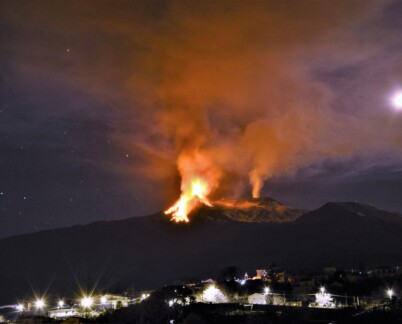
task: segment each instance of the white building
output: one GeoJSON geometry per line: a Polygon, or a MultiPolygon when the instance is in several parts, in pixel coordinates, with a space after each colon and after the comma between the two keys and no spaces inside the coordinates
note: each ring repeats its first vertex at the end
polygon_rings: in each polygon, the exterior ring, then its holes
{"type": "Polygon", "coordinates": [[[129,303],[129,299],[128,297],[114,294],[106,294],[100,297],[99,296],[99,300],[100,304],[102,304],[107,308],[114,308],[114,309],[119,305],[121,305],[123,307],[127,307],[129,303]]]}
{"type": "Polygon", "coordinates": [[[248,303],[251,304],[266,304],[266,295],[264,294],[259,293],[255,293],[253,294],[248,296],[248,303]]]}
{"type": "Polygon", "coordinates": [[[48,316],[52,318],[58,318],[62,319],[63,318],[67,318],[75,316],[79,316],[80,314],[79,310],[76,308],[60,308],[56,309],[50,310],[48,312],[48,316]]]}

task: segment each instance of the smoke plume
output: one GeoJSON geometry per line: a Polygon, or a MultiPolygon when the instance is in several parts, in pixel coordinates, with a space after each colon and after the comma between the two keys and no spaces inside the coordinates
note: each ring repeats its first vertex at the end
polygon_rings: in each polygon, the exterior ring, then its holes
{"type": "MultiPolygon", "coordinates": [[[[109,124],[116,142],[140,154],[145,163],[138,163],[135,171],[143,176],[161,179],[173,172],[172,163],[181,175],[183,191],[194,175],[208,179],[208,191],[218,196],[233,196],[251,192],[254,197],[258,197],[265,183],[275,176],[294,173],[299,169],[322,160],[345,158],[359,154],[366,156],[391,151],[401,152],[400,120],[378,105],[371,97],[387,88],[391,82],[380,72],[381,64],[367,66],[366,61],[381,55],[377,40],[386,33],[369,22],[387,6],[388,1],[300,1],[134,2],[49,2],[45,7],[32,4],[14,9],[20,14],[11,16],[9,24],[20,25],[29,18],[31,38],[40,37],[29,44],[29,57],[20,56],[14,59],[25,62],[20,68],[35,73],[46,68],[63,74],[67,83],[78,87],[109,103],[112,108],[122,112],[118,118],[110,118],[109,124]],[[59,60],[63,63],[50,67],[41,43],[46,34],[56,49],[71,46],[68,58],[59,60]],[[368,81],[373,73],[382,77],[381,82],[368,81]],[[52,28],[43,29],[43,17],[52,17],[47,22],[52,28]],[[366,94],[368,99],[364,101],[354,93],[366,94]],[[368,29],[376,37],[370,38],[363,32],[368,29]],[[346,84],[340,76],[350,72],[346,84]],[[368,110],[365,104],[369,101],[374,102],[368,110]],[[380,135],[377,130],[383,128],[380,135]]],[[[401,62],[395,59],[393,70],[401,71],[401,62]]],[[[9,43],[5,50],[11,52],[18,44],[9,43]]]]}
{"type": "MultiPolygon", "coordinates": [[[[175,3],[169,7],[158,27],[148,36],[146,59],[140,72],[143,78],[132,77],[130,87],[150,90],[143,98],[146,105],[153,104],[157,109],[160,136],[169,138],[173,143],[178,169],[182,178],[182,190],[191,177],[200,176],[207,178],[212,189],[224,194],[235,195],[250,190],[243,185],[248,182],[253,196],[258,198],[265,182],[273,176],[295,172],[299,168],[321,159],[351,155],[358,152],[362,143],[374,135],[363,130],[352,117],[331,108],[333,95],[328,86],[314,78],[317,57],[325,62],[325,56],[331,56],[334,42],[340,39],[349,42],[344,31],[351,30],[378,8],[369,3],[336,2],[331,5],[314,1],[301,3],[282,3],[278,2],[260,3],[198,3],[190,7],[182,3],[175,3]],[[357,127],[360,131],[358,137],[352,130],[357,127]]],[[[338,58],[352,54],[358,49],[347,45],[344,52],[338,51],[338,58]]]]}

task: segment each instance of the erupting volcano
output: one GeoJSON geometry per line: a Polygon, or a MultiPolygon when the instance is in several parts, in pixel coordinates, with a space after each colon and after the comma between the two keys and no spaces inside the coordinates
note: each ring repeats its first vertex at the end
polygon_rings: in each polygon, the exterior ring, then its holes
{"type": "Polygon", "coordinates": [[[172,215],[172,221],[179,222],[189,222],[188,215],[197,205],[202,204],[212,207],[212,204],[208,201],[206,197],[209,193],[208,184],[207,182],[200,178],[194,178],[187,184],[183,183],[182,188],[182,193],[178,201],[171,207],[165,211],[165,214],[172,215]]]}
{"type": "Polygon", "coordinates": [[[213,165],[210,156],[204,151],[198,150],[194,150],[190,152],[183,152],[179,155],[177,163],[179,172],[181,176],[181,194],[179,199],[170,208],[165,211],[165,214],[172,216],[171,220],[177,222],[189,222],[188,216],[197,206],[204,205],[212,207],[212,205],[207,198],[216,187],[219,181],[220,171],[213,165]]]}

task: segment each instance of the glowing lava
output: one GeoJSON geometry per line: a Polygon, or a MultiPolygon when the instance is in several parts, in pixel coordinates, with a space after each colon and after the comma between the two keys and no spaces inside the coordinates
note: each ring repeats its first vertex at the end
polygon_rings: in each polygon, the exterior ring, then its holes
{"type": "Polygon", "coordinates": [[[197,177],[190,180],[188,184],[182,187],[182,193],[178,201],[164,213],[172,216],[171,220],[177,222],[189,222],[188,214],[201,203],[202,204],[212,207],[212,205],[206,198],[210,191],[207,181],[204,180],[198,177],[197,177]]]}

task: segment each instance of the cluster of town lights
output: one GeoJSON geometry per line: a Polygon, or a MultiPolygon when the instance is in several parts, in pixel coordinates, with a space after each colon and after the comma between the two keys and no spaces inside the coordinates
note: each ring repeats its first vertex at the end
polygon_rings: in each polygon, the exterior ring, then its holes
{"type": "MultiPolygon", "coordinates": [[[[79,304],[84,308],[91,308],[94,304],[95,302],[93,297],[89,296],[83,296],[80,300],[79,304]]],[[[39,310],[43,310],[47,306],[43,298],[37,298],[33,304],[35,309],[39,311],[39,310]]],[[[22,312],[26,309],[25,308],[23,303],[18,303],[15,308],[18,312],[22,312]]],[[[57,307],[62,309],[65,305],[65,303],[63,299],[59,299],[57,303],[57,307]]],[[[107,304],[107,298],[103,295],[100,299],[100,303],[103,305],[107,304]]],[[[148,293],[147,298],[149,295],[148,293]]]]}
{"type": "MultiPolygon", "coordinates": [[[[222,303],[226,303],[228,301],[227,298],[221,290],[212,284],[205,289],[202,294],[202,302],[222,303]]],[[[330,293],[328,293],[324,287],[321,287],[315,295],[316,299],[316,303],[321,307],[330,307],[333,303],[333,299],[330,293]]],[[[83,296],[80,300],[79,304],[85,309],[90,309],[95,303],[95,299],[90,296],[83,296]]],[[[43,310],[47,306],[45,302],[44,298],[37,298],[35,302],[33,303],[34,307],[37,311],[43,310]]],[[[386,296],[391,300],[395,295],[394,289],[387,289],[385,292],[386,296]]],[[[175,303],[182,304],[189,304],[190,300],[183,302],[185,303],[179,302],[175,299],[176,300],[169,300],[168,304],[171,308],[175,303]]],[[[15,308],[18,312],[22,312],[26,310],[26,309],[23,303],[20,303],[15,306],[15,308]]],[[[108,302],[106,296],[102,296],[98,299],[101,305],[106,305],[108,302]]],[[[65,307],[65,303],[63,299],[59,299],[57,303],[58,308],[62,308],[65,307]]],[[[267,296],[272,293],[269,287],[264,287],[264,294],[267,296]]],[[[147,299],[151,294],[144,294],[141,296],[141,300],[147,299]]]]}

